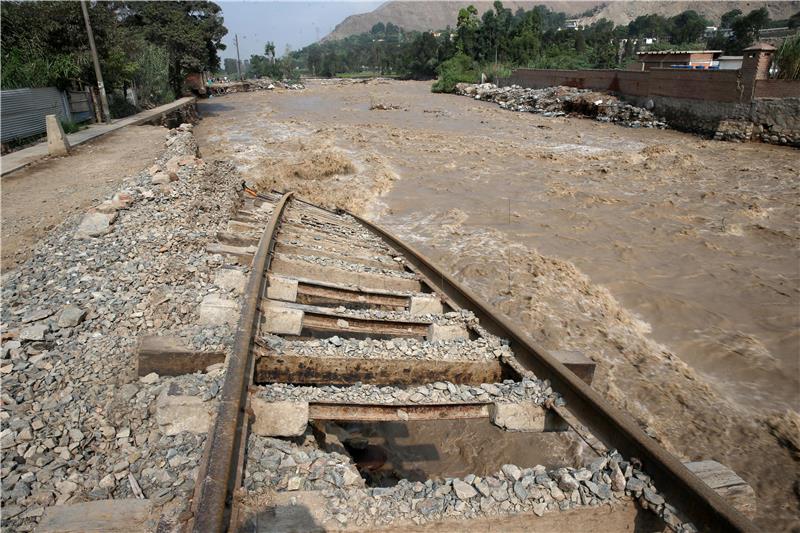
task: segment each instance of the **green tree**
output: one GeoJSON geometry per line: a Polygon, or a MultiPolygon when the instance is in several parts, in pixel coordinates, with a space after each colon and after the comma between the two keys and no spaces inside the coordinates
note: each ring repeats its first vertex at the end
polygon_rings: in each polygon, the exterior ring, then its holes
{"type": "Polygon", "coordinates": [[[798,11],[798,12],[791,16],[788,21],[787,26],[790,28],[796,28],[800,27],[800,11],[798,11]]]}
{"type": "Polygon", "coordinates": [[[690,43],[698,41],[702,36],[705,29],[709,24],[708,21],[693,10],[687,10],[669,19],[670,31],[669,29],[670,40],[673,44],[690,43]]]}
{"type": "Polygon", "coordinates": [[[767,8],[763,7],[756,10],[752,10],[748,15],[735,19],[732,23],[731,27],[733,35],[730,45],[726,48],[726,52],[739,54],[746,48],[754,43],[757,39],[760,30],[766,26],[770,20],[767,8]]]}
{"type": "Polygon", "coordinates": [[[726,29],[730,28],[735,20],[743,15],[743,12],[739,9],[734,9],[725,13],[721,16],[720,27],[726,29]]]}
{"type": "Polygon", "coordinates": [[[180,93],[185,77],[192,72],[214,71],[219,69],[218,51],[226,49],[221,41],[227,30],[224,25],[220,7],[212,1],[193,0],[184,2],[173,1],[151,2],[124,2],[124,11],[127,15],[123,21],[124,25],[141,33],[148,41],[165,48],[169,55],[169,73],[170,83],[176,93],[180,93]]]}
{"type": "Polygon", "coordinates": [[[275,62],[276,52],[275,46],[272,41],[268,41],[265,46],[265,56],[273,63],[275,62]]]}
{"type": "Polygon", "coordinates": [[[407,50],[405,59],[408,74],[414,78],[429,78],[435,76],[438,63],[438,49],[439,43],[431,32],[423,32],[416,37],[410,44],[407,50]]]}
{"type": "Polygon", "coordinates": [[[227,76],[231,78],[237,76],[238,71],[237,64],[237,60],[234,58],[224,58],[224,70],[227,76]]]}
{"type": "Polygon", "coordinates": [[[457,47],[460,52],[472,55],[476,42],[476,32],[479,25],[478,12],[475,6],[471,5],[466,8],[461,8],[458,14],[456,32],[457,30],[457,47]]]}
{"type": "Polygon", "coordinates": [[[640,16],[628,24],[628,35],[633,37],[648,38],[652,37],[657,38],[665,38],[669,36],[671,28],[670,21],[661,15],[653,14],[640,16]]]}

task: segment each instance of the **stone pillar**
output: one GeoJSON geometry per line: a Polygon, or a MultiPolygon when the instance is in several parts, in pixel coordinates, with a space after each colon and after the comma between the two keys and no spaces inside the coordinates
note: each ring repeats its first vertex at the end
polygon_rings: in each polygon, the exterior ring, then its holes
{"type": "Polygon", "coordinates": [[[740,71],[743,87],[741,98],[741,103],[748,103],[754,99],[757,80],[761,80],[768,79],[769,70],[774,52],[777,51],[775,47],[765,43],[757,43],[752,46],[747,48],[743,52],[743,57],[742,66],[740,71]]]}
{"type": "Polygon", "coordinates": [[[47,139],[49,155],[58,156],[64,156],[69,154],[70,148],[69,142],[64,132],[60,122],[56,115],[46,115],[46,121],[47,139]]]}

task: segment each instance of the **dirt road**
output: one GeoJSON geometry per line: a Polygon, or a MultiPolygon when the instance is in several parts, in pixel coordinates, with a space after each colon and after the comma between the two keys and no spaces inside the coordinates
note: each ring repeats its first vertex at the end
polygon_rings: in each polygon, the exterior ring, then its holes
{"type": "Polygon", "coordinates": [[[139,171],[152,161],[163,147],[165,128],[157,126],[137,126],[122,129],[90,143],[77,147],[71,156],[46,160],[2,178],[2,270],[8,270],[29,257],[34,246],[48,231],[65,220],[71,214],[86,209],[114,191],[121,180],[128,175],[139,171]]]}
{"type": "Polygon", "coordinates": [[[797,524],[798,499],[793,487],[800,471],[790,449],[797,446],[800,375],[800,260],[796,206],[800,200],[800,165],[795,150],[763,145],[714,142],[672,131],[636,130],[574,118],[551,118],[505,111],[493,105],[456,96],[431,94],[423,82],[379,82],[312,86],[306,91],[235,94],[201,104],[204,119],[197,131],[204,158],[233,158],[248,178],[266,187],[292,188],[313,200],[366,213],[423,249],[518,323],[547,348],[580,349],[599,363],[595,388],[620,407],[629,411],[650,434],[683,459],[713,458],[730,466],[753,484],[759,497],[759,524],[774,530],[797,524]],[[378,102],[397,109],[369,110],[378,102]]]}

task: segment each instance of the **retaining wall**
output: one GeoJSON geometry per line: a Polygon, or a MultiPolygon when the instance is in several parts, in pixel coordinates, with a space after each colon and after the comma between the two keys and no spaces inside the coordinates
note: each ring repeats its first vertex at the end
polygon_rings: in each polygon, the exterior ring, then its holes
{"type": "Polygon", "coordinates": [[[676,129],[713,136],[718,139],[742,141],[756,139],[772,143],[800,146],[800,82],[781,80],[757,80],[748,87],[739,70],[728,71],[657,69],[646,71],[597,70],[560,70],[516,69],[503,83],[532,88],[542,88],[561,85],[610,92],[636,105],[644,107],[665,118],[668,124],[676,129]]]}
{"type": "Polygon", "coordinates": [[[633,96],[658,96],[704,100],[710,99],[723,102],[738,102],[742,97],[743,86],[740,81],[738,71],[700,71],[665,69],[655,69],[647,71],[601,70],[560,70],[516,69],[508,79],[510,83],[532,88],[541,88],[561,85],[612,92],[633,96]]]}

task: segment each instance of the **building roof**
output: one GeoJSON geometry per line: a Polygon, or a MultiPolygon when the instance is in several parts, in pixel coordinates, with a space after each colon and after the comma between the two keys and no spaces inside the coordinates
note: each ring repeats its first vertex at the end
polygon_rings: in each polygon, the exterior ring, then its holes
{"type": "Polygon", "coordinates": [[[641,51],[636,54],[641,55],[662,55],[685,54],[699,54],[722,53],[724,50],[663,50],[661,51],[641,51]]]}
{"type": "Polygon", "coordinates": [[[749,47],[744,49],[744,51],[757,51],[761,50],[768,51],[773,51],[777,50],[776,47],[766,43],[758,42],[749,47]]]}

